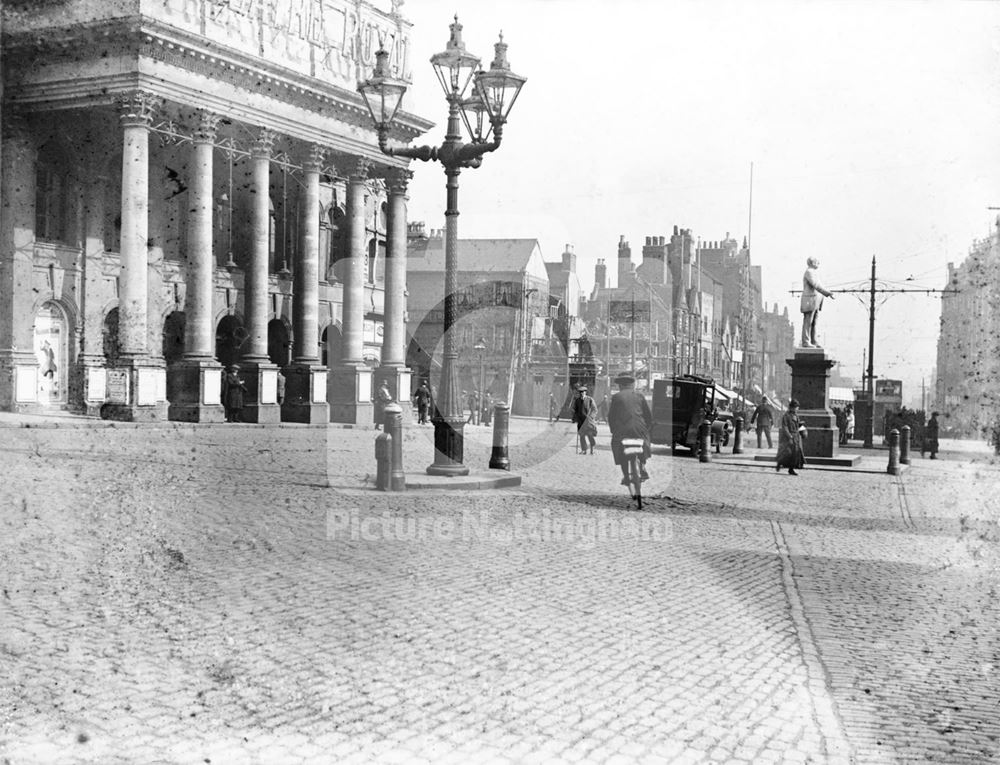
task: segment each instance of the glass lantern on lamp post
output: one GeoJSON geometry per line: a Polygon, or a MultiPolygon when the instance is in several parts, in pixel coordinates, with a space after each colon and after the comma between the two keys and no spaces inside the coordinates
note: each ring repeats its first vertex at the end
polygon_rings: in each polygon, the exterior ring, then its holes
{"type": "Polygon", "coordinates": [[[462,169],[479,167],[485,154],[496,150],[501,144],[503,126],[525,80],[509,70],[502,34],[495,46],[495,57],[489,70],[482,70],[479,58],[467,52],[461,35],[462,27],[456,15],[445,51],[431,56],[431,63],[444,91],[449,108],[446,136],[441,146],[389,146],[390,129],[406,89],[404,82],[392,76],[386,50],[376,52],[376,64],[372,76],[358,86],[373,119],[380,149],[386,155],[441,162],[446,176],[445,282],[444,305],[444,347],[441,378],[433,419],[435,430],[435,461],[426,469],[430,475],[465,476],[470,471],[464,464],[464,425],[457,374],[457,350],[452,330],[456,321],[456,300],[458,269],[458,178],[462,169]],[[463,141],[461,130],[463,122],[470,139],[468,143],[463,141]],[[474,94],[465,97],[471,82],[474,94]]]}

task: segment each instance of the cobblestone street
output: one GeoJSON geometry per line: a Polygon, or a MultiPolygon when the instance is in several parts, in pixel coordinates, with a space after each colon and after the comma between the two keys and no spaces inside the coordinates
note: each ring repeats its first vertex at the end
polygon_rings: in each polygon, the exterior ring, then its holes
{"type": "MultiPolygon", "coordinates": [[[[580,762],[748,763],[989,762],[1000,759],[1000,576],[1000,463],[977,445],[952,444],[935,463],[918,457],[896,478],[885,473],[885,451],[865,452],[860,470],[807,468],[795,478],[746,456],[719,455],[707,465],[685,456],[654,455],[643,512],[636,511],[611,460],[605,427],[595,456],[576,454],[569,424],[514,420],[510,461],[523,486],[487,492],[424,491],[393,494],[374,492],[373,430],[336,428],[179,425],[133,426],[78,420],[29,421],[0,417],[0,503],[0,761],[7,763],[580,762]]],[[[406,471],[419,474],[432,460],[432,428],[409,425],[404,432],[406,471]]],[[[491,444],[488,429],[469,427],[465,463],[485,470],[491,444]]]]}

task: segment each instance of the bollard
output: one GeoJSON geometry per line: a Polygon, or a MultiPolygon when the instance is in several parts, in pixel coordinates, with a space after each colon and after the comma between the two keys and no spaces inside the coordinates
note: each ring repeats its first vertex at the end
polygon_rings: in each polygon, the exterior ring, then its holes
{"type": "Polygon", "coordinates": [[[391,457],[390,453],[392,446],[392,436],[386,433],[383,433],[375,438],[375,457],[377,465],[376,484],[376,489],[380,491],[387,491],[389,487],[389,474],[391,457]]]}
{"type": "Polygon", "coordinates": [[[888,440],[889,446],[889,459],[887,469],[887,473],[894,475],[900,475],[899,458],[899,431],[895,428],[890,431],[888,440]]]}
{"type": "Polygon", "coordinates": [[[707,418],[700,424],[698,432],[699,462],[711,462],[710,454],[711,438],[711,424],[707,418]]]}
{"type": "Polygon", "coordinates": [[[386,434],[391,435],[391,447],[389,453],[390,462],[388,484],[388,491],[405,491],[406,487],[402,453],[402,420],[403,412],[401,406],[394,401],[385,406],[384,413],[383,428],[386,434]]]}
{"type": "Polygon", "coordinates": [[[740,416],[736,416],[734,422],[735,429],[734,436],[734,443],[732,453],[735,454],[742,454],[743,452],[742,444],[743,426],[743,418],[740,416]]]}
{"type": "Polygon", "coordinates": [[[905,425],[901,428],[900,437],[900,452],[899,461],[901,464],[908,465],[910,464],[910,451],[911,429],[909,425],[905,425]]]}
{"type": "Polygon", "coordinates": [[[494,407],[493,422],[493,446],[488,468],[495,469],[510,470],[510,463],[508,455],[508,439],[510,407],[504,402],[497,402],[494,407]]]}

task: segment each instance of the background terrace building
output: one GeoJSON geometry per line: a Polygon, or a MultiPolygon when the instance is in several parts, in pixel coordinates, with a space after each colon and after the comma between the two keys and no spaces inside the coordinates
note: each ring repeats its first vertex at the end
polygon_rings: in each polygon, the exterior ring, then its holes
{"type": "MultiPolygon", "coordinates": [[[[260,4],[193,0],[49,0],[45,2],[5,2],[3,9],[2,219],[0,237],[0,409],[71,407],[120,419],[219,420],[222,366],[238,361],[248,387],[246,417],[254,421],[371,422],[371,389],[380,374],[408,397],[403,324],[405,274],[407,161],[383,156],[355,83],[370,70],[380,38],[390,48],[393,74],[409,80],[410,23],[366,2],[274,3],[262,14],[260,4]],[[285,401],[278,410],[278,368],[287,377],[285,401]]],[[[407,142],[428,129],[431,123],[404,113],[391,139],[407,142]]]]}
{"type": "Polygon", "coordinates": [[[966,259],[957,266],[949,262],[947,289],[958,291],[942,295],[940,335],[938,341],[935,401],[934,406],[942,415],[941,426],[962,435],[980,436],[984,429],[1000,426],[1000,393],[997,386],[1000,379],[1000,218],[991,236],[974,242],[966,259]]]}
{"type": "MultiPolygon", "coordinates": [[[[479,389],[482,376],[487,390],[495,399],[511,402],[513,410],[519,414],[518,396],[531,398],[528,394],[515,392],[515,382],[523,379],[537,345],[550,341],[558,345],[560,340],[551,333],[549,276],[538,241],[534,239],[460,239],[458,243],[458,288],[456,325],[457,371],[460,387],[468,393],[479,389]],[[481,359],[476,344],[485,346],[481,359]]],[[[441,230],[426,231],[422,223],[410,224],[407,266],[408,301],[406,330],[408,341],[407,364],[420,380],[430,380],[432,392],[438,390],[444,321],[444,236],[441,230]]]]}

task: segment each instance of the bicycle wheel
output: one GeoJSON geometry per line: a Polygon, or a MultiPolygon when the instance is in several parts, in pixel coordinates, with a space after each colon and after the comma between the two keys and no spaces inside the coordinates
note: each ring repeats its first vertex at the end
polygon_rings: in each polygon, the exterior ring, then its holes
{"type": "Polygon", "coordinates": [[[638,456],[632,456],[630,459],[630,478],[632,494],[637,503],[637,508],[641,510],[642,506],[641,486],[642,482],[638,456]]]}

